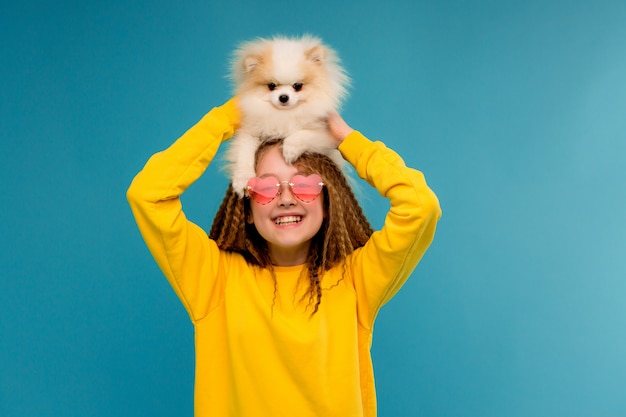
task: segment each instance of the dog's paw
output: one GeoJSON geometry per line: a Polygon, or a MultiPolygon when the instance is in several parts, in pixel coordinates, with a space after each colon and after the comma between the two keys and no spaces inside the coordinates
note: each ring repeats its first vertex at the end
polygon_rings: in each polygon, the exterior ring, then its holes
{"type": "Polygon", "coordinates": [[[288,164],[290,164],[294,162],[301,156],[304,151],[300,146],[295,146],[285,141],[283,144],[283,157],[288,164]]]}

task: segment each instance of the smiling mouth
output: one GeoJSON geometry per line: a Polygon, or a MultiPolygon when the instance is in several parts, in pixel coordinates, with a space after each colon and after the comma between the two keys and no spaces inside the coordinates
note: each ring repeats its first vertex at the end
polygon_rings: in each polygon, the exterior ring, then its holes
{"type": "Polygon", "coordinates": [[[301,222],[302,218],[301,216],[287,216],[283,217],[280,217],[276,218],[274,222],[275,222],[276,225],[285,225],[296,224],[300,222],[301,222]]]}

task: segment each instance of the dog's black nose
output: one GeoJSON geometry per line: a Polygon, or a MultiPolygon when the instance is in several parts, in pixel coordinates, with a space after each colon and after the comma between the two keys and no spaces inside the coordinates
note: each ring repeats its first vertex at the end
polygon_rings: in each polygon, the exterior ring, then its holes
{"type": "Polygon", "coordinates": [[[287,103],[289,100],[289,96],[287,95],[283,95],[279,96],[279,101],[282,103],[287,103]]]}

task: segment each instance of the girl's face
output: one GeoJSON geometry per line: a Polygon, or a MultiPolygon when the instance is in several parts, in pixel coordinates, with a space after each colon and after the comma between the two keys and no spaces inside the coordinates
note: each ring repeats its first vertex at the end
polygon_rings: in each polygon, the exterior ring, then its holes
{"type": "Polygon", "coordinates": [[[251,199],[250,203],[253,223],[261,236],[267,241],[271,259],[274,264],[282,266],[300,265],[305,263],[311,240],[319,230],[324,219],[323,192],[310,202],[305,202],[297,198],[293,193],[288,183],[299,172],[298,168],[285,162],[279,148],[275,146],[265,151],[260,157],[256,169],[256,173],[259,178],[275,177],[280,183],[279,192],[273,200],[263,205],[251,199]]]}

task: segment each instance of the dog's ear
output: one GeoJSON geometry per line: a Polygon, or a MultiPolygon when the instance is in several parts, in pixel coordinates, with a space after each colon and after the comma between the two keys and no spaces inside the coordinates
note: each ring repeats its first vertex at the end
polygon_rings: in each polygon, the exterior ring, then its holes
{"type": "Polygon", "coordinates": [[[318,64],[322,64],[325,60],[326,52],[323,46],[319,45],[317,45],[307,51],[306,51],[305,55],[307,59],[314,63],[318,64]]]}
{"type": "Polygon", "coordinates": [[[262,62],[262,57],[259,55],[249,55],[244,58],[243,63],[243,70],[247,73],[253,72],[262,62]]]}

